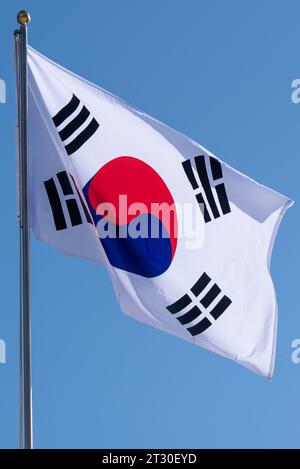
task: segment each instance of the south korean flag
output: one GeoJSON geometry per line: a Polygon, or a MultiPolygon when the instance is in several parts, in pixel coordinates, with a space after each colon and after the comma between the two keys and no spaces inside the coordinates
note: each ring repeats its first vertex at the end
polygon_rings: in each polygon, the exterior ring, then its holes
{"type": "Polygon", "coordinates": [[[30,47],[28,52],[29,74],[30,183],[31,225],[36,236],[66,253],[102,263],[108,270],[123,312],[136,319],[227,357],[266,377],[273,375],[276,337],[277,307],[269,268],[272,249],[278,227],[285,210],[293,203],[290,199],[259,184],[225,164],[197,143],[129,105],[120,99],[59,66],[30,47]]]}

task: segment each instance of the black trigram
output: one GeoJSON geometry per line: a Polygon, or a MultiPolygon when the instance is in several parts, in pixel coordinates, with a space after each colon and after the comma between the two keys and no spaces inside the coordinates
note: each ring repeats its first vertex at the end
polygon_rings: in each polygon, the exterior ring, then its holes
{"type": "Polygon", "coordinates": [[[73,93],[73,95],[69,103],[60,110],[52,119],[56,127],[61,129],[58,132],[62,142],[66,142],[64,145],[69,156],[76,151],[95,133],[99,126],[99,125],[95,118],[89,119],[90,111],[83,105],[81,105],[80,101],[73,93]],[[81,110],[76,114],[74,118],[61,128],[61,126],[77,109],[78,111],[81,106],[81,110]],[[83,127],[80,133],[70,141],[71,136],[80,128],[85,124],[86,123],[88,124],[83,127]]]}
{"type": "Polygon", "coordinates": [[[174,315],[179,314],[175,317],[182,325],[186,326],[186,330],[193,336],[200,334],[210,327],[225,311],[229,307],[232,302],[226,295],[221,295],[221,290],[215,282],[211,286],[212,279],[204,272],[188,293],[187,293],[174,303],[168,306],[167,307],[168,311],[174,315]],[[200,321],[190,324],[200,317],[200,321]],[[209,310],[207,309],[213,304],[214,304],[209,310]]]}
{"type": "Polygon", "coordinates": [[[222,168],[221,163],[216,159],[212,157],[209,157],[211,172],[211,174],[213,181],[218,181],[218,184],[213,184],[216,192],[219,204],[219,207],[218,207],[213,193],[209,175],[206,167],[206,163],[204,155],[194,157],[195,166],[203,191],[199,192],[199,184],[195,176],[192,165],[191,160],[187,160],[182,163],[183,168],[193,189],[198,192],[195,195],[204,218],[205,223],[211,222],[211,217],[216,218],[220,217],[220,209],[223,215],[230,213],[231,211],[224,183],[219,181],[223,178],[222,168]],[[211,208],[209,213],[208,206],[211,208]]]}
{"type": "Polygon", "coordinates": [[[72,176],[69,177],[65,170],[56,174],[56,177],[50,179],[44,182],[44,184],[51,208],[56,229],[57,230],[63,230],[67,228],[68,222],[70,220],[72,226],[76,226],[83,223],[83,216],[87,222],[93,224],[90,214],[74,181],[72,176]]]}

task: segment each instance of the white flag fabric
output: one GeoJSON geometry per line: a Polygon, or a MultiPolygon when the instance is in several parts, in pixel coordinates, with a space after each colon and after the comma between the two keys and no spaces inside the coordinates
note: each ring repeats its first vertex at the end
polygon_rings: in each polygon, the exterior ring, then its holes
{"type": "Polygon", "coordinates": [[[285,210],[293,203],[289,198],[261,185],[222,162],[199,144],[129,105],[117,97],[56,64],[30,47],[28,51],[29,75],[29,137],[31,226],[36,236],[66,253],[102,263],[108,270],[122,311],[133,318],[229,358],[266,377],[272,377],[276,344],[277,310],[275,294],[269,269],[272,249],[278,227],[285,210]]]}

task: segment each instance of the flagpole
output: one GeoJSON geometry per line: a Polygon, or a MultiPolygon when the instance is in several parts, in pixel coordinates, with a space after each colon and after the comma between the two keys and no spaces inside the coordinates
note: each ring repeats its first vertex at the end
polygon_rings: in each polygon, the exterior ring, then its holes
{"type": "Polygon", "coordinates": [[[30,310],[30,237],[29,214],[29,188],[28,165],[28,79],[27,56],[27,26],[30,21],[30,16],[28,12],[24,11],[20,11],[17,16],[18,23],[20,24],[20,29],[15,32],[17,68],[17,91],[19,122],[18,128],[19,146],[19,217],[20,239],[20,381],[20,448],[32,449],[33,445],[32,438],[32,407],[31,362],[31,333],[30,310]]]}
{"type": "MultiPolygon", "coordinates": [[[[19,56],[20,52],[20,31],[15,29],[14,36],[15,66],[16,77],[17,103],[17,135],[16,142],[17,146],[16,150],[17,154],[16,163],[17,166],[18,188],[17,212],[19,224],[20,224],[20,180],[19,176],[20,162],[20,97],[19,89],[20,84],[20,72],[19,67],[20,60],[19,56]]],[[[19,255],[19,319],[19,448],[22,449],[23,445],[23,390],[22,388],[23,384],[23,354],[22,349],[23,345],[22,334],[22,316],[21,293],[21,256],[19,255]]],[[[19,229],[19,254],[21,252],[21,230],[19,229]]]]}

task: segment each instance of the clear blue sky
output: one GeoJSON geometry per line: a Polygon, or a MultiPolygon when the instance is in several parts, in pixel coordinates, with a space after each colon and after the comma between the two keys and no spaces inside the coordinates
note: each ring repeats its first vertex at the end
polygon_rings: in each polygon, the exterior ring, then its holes
{"type": "Polygon", "coordinates": [[[300,338],[299,277],[299,239],[300,105],[293,104],[290,97],[292,80],[300,77],[299,38],[300,2],[195,0],[162,0],[57,1],[17,0],[1,4],[0,35],[0,77],[7,82],[7,104],[0,104],[1,209],[0,278],[1,291],[0,314],[0,337],[7,342],[7,365],[0,365],[0,447],[16,447],[18,443],[18,229],[16,217],[15,174],[15,89],[13,59],[13,32],[17,25],[15,18],[19,9],[28,8],[32,17],[29,34],[32,46],[64,66],[109,90],[198,141],[228,163],[253,178],[293,198],[297,203],[288,212],[280,228],[272,259],[272,272],[279,304],[279,326],[276,368],[273,380],[268,382],[230,361],[125,317],[120,311],[107,274],[101,267],[85,261],[64,256],[47,245],[32,239],[32,341],[34,438],[36,447],[143,447],[196,448],[233,447],[300,447],[299,424],[300,366],[291,362],[291,340],[300,338]]]}

